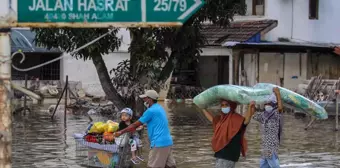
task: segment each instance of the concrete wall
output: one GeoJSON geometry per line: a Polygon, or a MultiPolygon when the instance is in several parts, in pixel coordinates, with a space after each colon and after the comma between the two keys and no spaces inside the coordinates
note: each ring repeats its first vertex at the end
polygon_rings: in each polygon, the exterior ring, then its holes
{"type": "MultiPolygon", "coordinates": [[[[66,75],[68,75],[70,81],[78,81],[82,83],[82,87],[88,92],[95,95],[99,96],[103,96],[105,95],[103,91],[94,65],[91,59],[86,61],[82,60],[77,60],[70,56],[63,59],[61,65],[63,71],[62,74],[62,79],[65,79],[66,75]]],[[[126,59],[130,59],[130,55],[128,52],[128,48],[131,40],[129,32],[125,29],[121,29],[116,36],[122,40],[120,48],[116,51],[103,56],[108,72],[112,69],[117,67],[118,63],[126,59]]]]}
{"type": "MultiPolygon", "coordinates": [[[[293,1],[297,1],[295,0],[265,0],[265,16],[266,18],[278,20],[278,26],[274,29],[269,32],[265,35],[265,40],[272,41],[278,41],[278,37],[288,38],[290,39],[292,35],[292,24],[293,24],[292,20],[293,14],[292,7],[293,1]]],[[[309,1],[307,0],[302,0],[308,3],[309,1]]]]}
{"type": "Polygon", "coordinates": [[[205,57],[206,56],[226,56],[234,54],[232,53],[232,49],[230,49],[222,47],[204,47],[206,48],[202,48],[202,51],[201,56],[205,57]]]}
{"type": "Polygon", "coordinates": [[[211,87],[218,84],[218,58],[217,56],[213,56],[207,57],[202,56],[199,60],[199,64],[200,68],[199,73],[200,83],[202,87],[207,88],[211,87]]]}
{"type": "Polygon", "coordinates": [[[297,0],[291,0],[294,2],[293,5],[293,31],[292,33],[293,39],[299,39],[307,41],[325,43],[340,43],[340,38],[335,34],[339,34],[340,21],[338,23],[340,12],[340,0],[319,0],[319,16],[318,20],[309,20],[309,1],[305,0],[301,1],[297,0]]]}
{"type": "MultiPolygon", "coordinates": [[[[207,88],[211,87],[215,85],[219,84],[219,69],[223,67],[219,67],[219,63],[218,65],[219,60],[224,62],[220,64],[224,64],[224,68],[229,67],[228,63],[227,61],[220,58],[218,57],[226,57],[232,55],[232,50],[230,49],[219,47],[207,47],[202,49],[201,58],[200,56],[199,63],[200,69],[199,74],[201,86],[207,88]]],[[[223,76],[225,74],[229,76],[229,69],[224,69],[222,73],[223,76]]],[[[226,79],[222,77],[222,81],[220,82],[228,83],[228,79],[226,79]]]]}
{"type": "MultiPolygon", "coordinates": [[[[69,81],[79,81],[82,83],[82,87],[88,92],[97,96],[103,96],[105,95],[100,84],[96,69],[91,59],[86,61],[82,60],[77,60],[74,58],[70,57],[67,57],[62,61],[63,77],[64,80],[67,74],[69,78],[69,81]]],[[[118,52],[114,53],[111,53],[107,55],[103,56],[106,66],[109,72],[112,68],[113,68],[117,67],[118,63],[122,61],[130,58],[130,54],[126,52],[118,52]]]]}
{"type": "Polygon", "coordinates": [[[340,2],[339,0],[319,0],[319,16],[317,20],[309,19],[309,0],[265,0],[265,16],[252,16],[252,0],[246,0],[247,8],[247,12],[246,16],[236,16],[234,20],[246,20],[269,19],[274,19],[278,20],[278,26],[274,29],[269,32],[265,35],[265,40],[272,41],[278,41],[279,37],[287,38],[293,41],[306,42],[329,43],[340,43],[340,38],[333,35],[339,33],[340,22],[337,22],[340,12],[339,8],[340,2]]]}
{"type": "MultiPolygon", "coordinates": [[[[340,38],[333,35],[339,33],[340,22],[337,22],[340,12],[339,8],[340,2],[339,0],[319,0],[319,16],[317,20],[309,19],[309,0],[265,0],[265,16],[261,18],[274,19],[278,20],[278,26],[272,30],[265,36],[267,41],[277,41],[280,36],[286,38],[294,40],[292,41],[327,43],[340,43],[340,38]]],[[[247,14],[251,15],[252,11],[251,4],[252,6],[252,0],[246,0],[248,10],[247,14]]],[[[251,18],[247,16],[245,17],[251,18]]]]}
{"type": "MultiPolygon", "coordinates": [[[[292,21],[293,13],[292,8],[293,0],[265,0],[265,5],[264,16],[260,16],[252,15],[252,4],[253,0],[245,0],[247,7],[247,11],[245,16],[239,16],[235,17],[235,20],[250,20],[269,19],[273,19],[278,20],[278,26],[272,30],[264,36],[264,40],[273,41],[277,41],[278,37],[291,38],[292,26],[293,22],[292,21]]],[[[308,0],[302,0],[305,1],[308,3],[308,0]]]]}

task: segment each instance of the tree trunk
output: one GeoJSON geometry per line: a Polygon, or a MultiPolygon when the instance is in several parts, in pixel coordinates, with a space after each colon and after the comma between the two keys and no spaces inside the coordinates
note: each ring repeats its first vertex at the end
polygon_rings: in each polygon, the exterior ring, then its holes
{"type": "MultiPolygon", "coordinates": [[[[137,57],[135,53],[136,52],[130,51],[130,72],[131,76],[135,76],[136,74],[137,61],[137,57]]],[[[135,45],[136,42],[137,44],[137,40],[135,40],[139,37],[138,36],[136,31],[139,31],[137,30],[133,30],[133,29],[131,30],[130,28],[130,36],[131,42],[131,46],[135,45]]]]}
{"type": "Polygon", "coordinates": [[[158,80],[159,82],[163,82],[169,78],[171,73],[174,69],[175,65],[174,67],[174,61],[173,63],[174,59],[175,61],[176,55],[178,52],[174,51],[173,50],[168,60],[163,68],[161,72],[158,80]]]}
{"type": "Polygon", "coordinates": [[[108,99],[108,100],[112,101],[116,108],[120,109],[119,110],[125,107],[126,106],[123,100],[114,87],[112,83],[106,66],[101,54],[97,54],[92,57],[92,60],[96,68],[99,79],[103,89],[108,99]]]}

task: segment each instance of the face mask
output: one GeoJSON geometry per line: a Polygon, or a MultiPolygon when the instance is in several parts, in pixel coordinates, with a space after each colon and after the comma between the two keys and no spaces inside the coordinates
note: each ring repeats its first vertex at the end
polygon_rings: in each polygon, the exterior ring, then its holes
{"type": "Polygon", "coordinates": [[[144,102],[144,106],[148,108],[149,106],[150,105],[146,102],[144,102]]]}
{"type": "Polygon", "coordinates": [[[221,111],[225,114],[226,114],[230,112],[230,107],[225,107],[227,108],[221,108],[221,111]]]}
{"type": "Polygon", "coordinates": [[[269,112],[273,111],[273,107],[268,105],[265,106],[265,111],[269,112]]]}

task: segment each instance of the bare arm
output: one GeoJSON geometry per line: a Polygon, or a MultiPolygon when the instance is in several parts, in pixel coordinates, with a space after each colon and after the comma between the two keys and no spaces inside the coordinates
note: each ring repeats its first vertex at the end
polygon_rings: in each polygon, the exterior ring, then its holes
{"type": "Polygon", "coordinates": [[[255,112],[255,102],[251,102],[249,105],[248,110],[244,117],[245,117],[244,124],[247,125],[248,125],[251,119],[255,112]]]}
{"type": "Polygon", "coordinates": [[[277,99],[278,106],[278,110],[279,112],[283,112],[283,106],[281,98],[280,92],[278,87],[274,87],[276,88],[273,88],[273,91],[277,99]]]}
{"type": "Polygon", "coordinates": [[[202,109],[202,111],[206,118],[211,122],[213,121],[213,115],[205,109],[202,109]]]}
{"type": "Polygon", "coordinates": [[[127,132],[131,132],[135,130],[137,130],[135,129],[142,125],[143,124],[139,121],[137,121],[133,123],[126,128],[122,130],[115,133],[114,135],[117,137],[127,132]]]}

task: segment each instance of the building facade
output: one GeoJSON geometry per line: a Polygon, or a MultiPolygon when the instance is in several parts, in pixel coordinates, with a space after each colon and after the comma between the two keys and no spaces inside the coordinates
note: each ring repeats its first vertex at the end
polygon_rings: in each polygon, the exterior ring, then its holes
{"type": "Polygon", "coordinates": [[[322,75],[326,78],[331,79],[338,79],[340,75],[340,65],[339,67],[340,58],[333,53],[333,47],[340,43],[340,39],[336,35],[340,24],[333,21],[337,19],[339,11],[339,1],[333,0],[322,1],[318,0],[305,0],[301,1],[295,0],[245,0],[247,7],[247,11],[245,16],[236,16],[235,20],[251,21],[266,20],[277,20],[277,26],[265,34],[261,35],[260,40],[255,42],[233,43],[226,41],[223,45],[233,49],[233,53],[241,51],[242,63],[234,59],[234,66],[245,68],[234,70],[235,78],[234,83],[238,84],[252,85],[258,82],[266,82],[276,84],[296,91],[298,85],[304,80],[309,79],[313,76],[322,75]]]}

